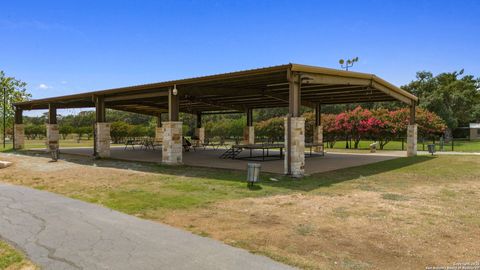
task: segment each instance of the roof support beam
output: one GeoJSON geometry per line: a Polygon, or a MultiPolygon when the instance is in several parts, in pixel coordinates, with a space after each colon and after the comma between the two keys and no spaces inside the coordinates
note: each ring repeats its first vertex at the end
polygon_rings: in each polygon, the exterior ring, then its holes
{"type": "Polygon", "coordinates": [[[411,99],[405,96],[398,93],[392,91],[386,87],[374,81],[372,81],[372,87],[373,87],[395,98],[396,99],[409,105],[413,105],[411,104],[414,103],[411,99]]]}
{"type": "MultiPolygon", "coordinates": [[[[289,97],[285,95],[271,94],[264,94],[264,96],[272,98],[280,101],[289,102],[289,97]]],[[[301,105],[312,108],[315,108],[315,104],[306,100],[301,99],[303,100],[299,101],[301,102],[301,105]]]]}
{"type": "Polygon", "coordinates": [[[309,78],[309,83],[322,84],[337,84],[354,85],[372,87],[381,91],[388,95],[393,97],[396,99],[409,105],[412,103],[412,100],[406,96],[396,92],[390,89],[382,84],[375,81],[375,77],[372,75],[370,78],[348,77],[334,75],[322,74],[317,74],[308,73],[304,74],[309,78]]]}
{"type": "Polygon", "coordinates": [[[167,92],[161,92],[155,91],[157,92],[149,93],[135,94],[116,96],[107,97],[103,100],[105,100],[105,102],[119,101],[128,100],[145,99],[159,97],[164,97],[168,96],[169,93],[167,92]]]}
{"type": "Polygon", "coordinates": [[[187,99],[193,102],[200,103],[201,103],[215,107],[220,108],[231,110],[245,111],[245,108],[240,106],[226,104],[211,100],[205,98],[201,98],[190,96],[188,96],[187,99]]]}

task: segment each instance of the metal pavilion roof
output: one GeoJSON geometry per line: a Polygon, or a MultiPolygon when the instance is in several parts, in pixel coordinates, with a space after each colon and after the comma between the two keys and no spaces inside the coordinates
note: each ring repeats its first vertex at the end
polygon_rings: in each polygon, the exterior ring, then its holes
{"type": "Polygon", "coordinates": [[[400,101],[410,105],[418,101],[417,97],[372,74],[347,71],[311,66],[290,63],[289,64],[241,71],[140,85],[117,88],[56,97],[33,100],[14,104],[18,109],[26,110],[47,109],[51,103],[57,108],[79,108],[95,106],[94,97],[103,96],[107,108],[151,115],[157,115],[168,110],[168,96],[169,90],[176,86],[180,102],[180,111],[193,113],[211,111],[243,111],[247,109],[277,107],[288,107],[289,78],[292,73],[301,76],[301,97],[302,105],[313,107],[317,104],[338,104],[367,102],[400,101]]]}

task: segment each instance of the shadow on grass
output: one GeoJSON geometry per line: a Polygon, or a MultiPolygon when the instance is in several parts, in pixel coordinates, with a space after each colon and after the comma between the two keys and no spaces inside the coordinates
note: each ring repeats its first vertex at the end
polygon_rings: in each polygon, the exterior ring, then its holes
{"type": "MultiPolygon", "coordinates": [[[[343,182],[378,174],[428,161],[437,158],[434,156],[418,156],[414,157],[401,157],[394,159],[363,165],[309,175],[301,179],[296,179],[282,175],[270,173],[261,173],[262,182],[249,189],[253,191],[262,190],[262,186],[269,187],[274,187],[300,191],[310,191],[317,188],[331,186],[343,182]],[[270,178],[278,179],[278,181],[269,181],[270,178]]],[[[60,154],[60,160],[78,164],[91,166],[122,169],[167,175],[197,178],[212,180],[236,182],[246,183],[246,172],[236,170],[200,167],[196,167],[184,165],[174,166],[145,162],[108,159],[95,160],[93,157],[88,157],[83,155],[67,154],[60,154]]],[[[16,154],[49,158],[50,154],[40,151],[35,151],[25,150],[14,153],[16,154]]]]}

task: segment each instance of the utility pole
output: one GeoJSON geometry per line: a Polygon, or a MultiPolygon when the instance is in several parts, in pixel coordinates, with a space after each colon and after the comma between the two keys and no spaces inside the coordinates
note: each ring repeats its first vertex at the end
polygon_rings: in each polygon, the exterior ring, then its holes
{"type": "Polygon", "coordinates": [[[6,147],[6,88],[4,85],[3,90],[3,149],[7,148],[6,147]]]}

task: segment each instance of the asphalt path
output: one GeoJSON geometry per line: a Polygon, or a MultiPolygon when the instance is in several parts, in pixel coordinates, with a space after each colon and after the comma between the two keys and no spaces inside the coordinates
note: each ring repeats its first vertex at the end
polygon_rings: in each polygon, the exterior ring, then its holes
{"type": "Polygon", "coordinates": [[[24,251],[29,258],[43,269],[192,269],[293,269],[266,257],[252,254],[244,250],[229,246],[218,241],[162,224],[138,218],[96,205],[68,198],[52,193],[14,185],[0,184],[0,237],[24,251]]]}

